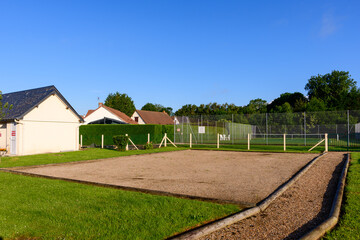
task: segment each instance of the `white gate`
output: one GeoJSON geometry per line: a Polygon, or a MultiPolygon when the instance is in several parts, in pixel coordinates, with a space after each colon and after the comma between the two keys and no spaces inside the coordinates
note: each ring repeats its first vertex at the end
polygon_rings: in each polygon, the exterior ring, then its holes
{"type": "Polygon", "coordinates": [[[15,155],[16,155],[17,151],[16,153],[16,134],[17,136],[16,127],[16,123],[12,123],[11,125],[10,142],[10,154],[15,155]]]}

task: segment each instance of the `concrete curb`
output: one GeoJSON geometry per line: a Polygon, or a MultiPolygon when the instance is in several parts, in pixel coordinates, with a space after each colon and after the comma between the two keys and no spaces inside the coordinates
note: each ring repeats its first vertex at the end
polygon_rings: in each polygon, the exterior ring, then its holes
{"type": "Polygon", "coordinates": [[[323,153],[315,158],[306,165],[301,169],[291,178],[271,194],[267,198],[260,202],[258,206],[234,214],[214,222],[210,223],[204,225],[177,235],[167,239],[174,239],[178,240],[189,239],[197,239],[201,237],[223,228],[227,226],[242,220],[257,214],[263,211],[278,197],[290,187],[316,163],[318,159],[319,159],[327,153],[323,153]]]}
{"type": "Polygon", "coordinates": [[[347,153],[347,158],[342,171],[338,184],[331,211],[330,210],[329,218],[319,225],[314,229],[299,239],[304,240],[311,240],[320,239],[325,233],[333,228],[337,223],[339,219],[342,200],[344,192],[345,185],[347,173],[349,167],[350,159],[350,153],[347,153]]]}

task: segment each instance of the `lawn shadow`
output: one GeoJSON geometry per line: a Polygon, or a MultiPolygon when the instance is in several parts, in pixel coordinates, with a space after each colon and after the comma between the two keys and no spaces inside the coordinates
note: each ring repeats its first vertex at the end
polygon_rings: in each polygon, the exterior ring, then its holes
{"type": "Polygon", "coordinates": [[[302,236],[315,228],[329,217],[329,216],[332,206],[337,189],[338,183],[344,164],[346,161],[346,154],[344,154],[343,160],[336,167],[332,175],[331,180],[330,180],[325,193],[324,193],[322,205],[320,212],[311,220],[284,238],[284,240],[297,239],[301,238],[302,236]]]}

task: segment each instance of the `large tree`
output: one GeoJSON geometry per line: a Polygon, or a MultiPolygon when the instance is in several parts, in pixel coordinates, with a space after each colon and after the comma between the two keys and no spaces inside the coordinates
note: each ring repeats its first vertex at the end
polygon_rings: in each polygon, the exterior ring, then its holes
{"type": "MultiPolygon", "coordinates": [[[[279,98],[274,99],[267,107],[268,112],[279,112],[280,108],[282,108],[285,103],[289,103],[290,107],[291,107],[291,111],[295,112],[302,111],[305,109],[304,104],[308,102],[307,98],[301,93],[299,92],[289,93],[288,92],[281,94],[279,98]]],[[[282,109],[280,112],[283,111],[282,109]]]]}
{"type": "Polygon", "coordinates": [[[173,115],[173,109],[170,107],[164,107],[164,106],[160,104],[147,103],[140,109],[143,110],[152,111],[161,112],[165,111],[167,114],[172,115],[173,115]]]}
{"type": "Polygon", "coordinates": [[[116,109],[124,113],[129,116],[130,116],[134,113],[136,109],[134,103],[131,98],[126,94],[121,94],[118,92],[117,92],[113,94],[111,93],[109,94],[105,101],[105,105],[112,108],[116,109]]]}
{"type": "Polygon", "coordinates": [[[255,113],[266,113],[267,109],[267,101],[260,98],[258,98],[256,99],[250,100],[249,104],[245,107],[244,113],[250,114],[255,113]]]}
{"type": "Polygon", "coordinates": [[[360,93],[356,86],[356,80],[352,79],[348,72],[335,70],[330,73],[323,75],[312,76],[308,81],[305,88],[308,92],[309,99],[316,98],[322,100],[325,104],[328,110],[339,110],[354,109],[358,106],[351,106],[352,101],[349,101],[349,98],[357,97],[360,93]]]}

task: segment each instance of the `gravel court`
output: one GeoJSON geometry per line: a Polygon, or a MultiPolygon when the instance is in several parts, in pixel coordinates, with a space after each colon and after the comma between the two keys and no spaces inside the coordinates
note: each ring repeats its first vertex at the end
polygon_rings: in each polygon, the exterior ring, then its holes
{"type": "Polygon", "coordinates": [[[182,151],[140,155],[98,160],[94,161],[21,168],[16,171],[53,177],[71,179],[148,190],[166,192],[172,194],[214,199],[223,202],[232,202],[250,206],[255,204],[269,195],[279,186],[286,181],[307,163],[317,156],[317,154],[273,153],[239,152],[221,151],[188,150],[182,151]]]}

